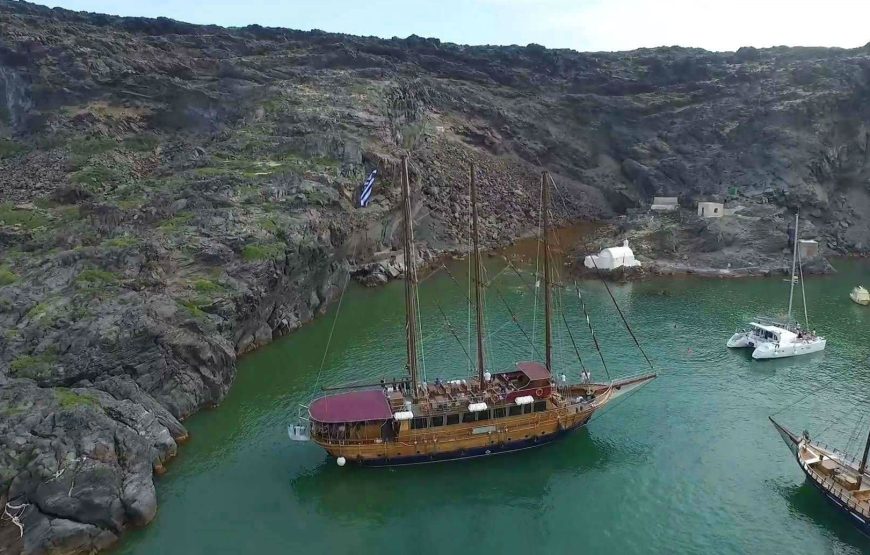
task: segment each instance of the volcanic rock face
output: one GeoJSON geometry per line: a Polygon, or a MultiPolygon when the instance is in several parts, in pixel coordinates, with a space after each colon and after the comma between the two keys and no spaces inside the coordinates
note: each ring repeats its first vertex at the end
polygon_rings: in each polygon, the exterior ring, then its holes
{"type": "MultiPolygon", "coordinates": [[[[254,27],[230,30],[157,20],[87,14],[0,0],[0,498],[24,528],[23,540],[7,517],[0,526],[0,546],[27,553],[88,551],[108,546],[128,528],[151,521],[157,504],[152,478],[187,435],[182,420],[200,408],[220,403],[234,377],[237,356],[297,328],[337,295],[352,266],[375,282],[395,276],[398,242],[399,154],[409,149],[417,234],[427,253],[453,249],[467,228],[467,164],[477,165],[483,240],[491,246],[530,231],[539,220],[539,170],[548,168],[557,185],[556,220],[605,219],[646,203],[654,195],[680,195],[684,203],[736,192],[742,204],[772,206],[769,227],[783,236],[790,219],[786,209],[799,206],[827,248],[851,253],[870,249],[868,138],[870,50],[751,48],[722,54],[679,48],[584,54],[538,47],[464,47],[416,37],[388,40],[254,27]],[[380,169],[373,202],[365,209],[353,208],[356,188],[373,168],[380,169]]],[[[732,237],[717,231],[715,246],[700,240],[700,248],[729,248],[728,256],[741,257],[732,237]]]]}

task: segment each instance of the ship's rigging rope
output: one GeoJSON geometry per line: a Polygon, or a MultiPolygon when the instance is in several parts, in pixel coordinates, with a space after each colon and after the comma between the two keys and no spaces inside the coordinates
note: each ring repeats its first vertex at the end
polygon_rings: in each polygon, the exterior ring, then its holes
{"type": "MultiPolygon", "coordinates": [[[[654,366],[638,340],[624,314],[614,296],[606,280],[597,265],[593,257],[592,259],[597,275],[604,286],[625,327],[642,355],[651,369],[655,370],[654,366]]],[[[553,178],[550,175],[550,180],[559,197],[565,211],[568,213],[567,205],[564,196],[553,178]]],[[[588,245],[584,239],[584,249],[588,251],[588,245]]]]}
{"type": "Polygon", "coordinates": [[[772,413],[770,416],[776,416],[780,414],[786,410],[792,407],[801,402],[810,396],[818,393],[818,391],[822,391],[826,390],[827,386],[834,382],[839,376],[833,376],[823,384],[819,386],[811,388],[808,392],[797,399],[793,402],[783,407],[779,410],[772,413]]]}
{"type": "MultiPolygon", "coordinates": [[[[485,334],[484,336],[485,360],[485,364],[488,365],[492,363],[495,359],[493,355],[492,342],[492,335],[485,332],[489,329],[487,325],[487,317],[489,313],[487,309],[487,300],[486,291],[491,280],[486,279],[483,283],[481,299],[483,306],[483,329],[485,334]]],[[[488,273],[485,267],[483,269],[483,273],[486,278],[488,273]]]]}
{"type": "MultiPolygon", "coordinates": [[[[581,294],[579,287],[575,280],[575,286],[592,339],[597,352],[608,380],[612,380],[600,346],[594,333],[590,318],[581,294]]],[[[560,295],[555,297],[556,301],[559,305],[559,310],[561,313],[563,322],[568,333],[576,354],[584,372],[586,369],[567,321],[564,311],[564,303],[560,295]]],[[[629,326],[627,321],[619,308],[618,304],[612,294],[610,294],[611,299],[622,317],[623,321],[636,344],[647,361],[651,368],[653,368],[652,364],[644,352],[629,326]]],[[[567,211],[567,207],[563,196],[550,175],[550,180],[557,192],[565,210],[567,211]]],[[[525,280],[518,270],[511,263],[510,267],[525,284],[525,280]]],[[[558,248],[559,245],[558,235],[555,239],[558,248]]],[[[535,294],[537,291],[537,280],[534,288],[535,294]]],[[[553,268],[557,268],[556,264],[552,264],[553,268]]],[[[542,210],[549,208],[542,206],[542,210]]],[[[537,279],[538,275],[536,271],[535,277],[537,279]]],[[[537,245],[540,247],[540,240],[537,245]]],[[[545,252],[545,257],[549,254],[545,252]]],[[[540,265],[536,263],[536,268],[540,265]]],[[[607,287],[606,281],[604,286],[607,287]]],[[[610,293],[609,287],[607,292],[610,293]]]]}
{"type": "MultiPolygon", "coordinates": [[[[330,331],[317,375],[312,387],[311,397],[314,395],[319,384],[334,334],[337,322],[339,318],[346,290],[351,279],[351,272],[348,270],[345,282],[342,288],[336,310],[335,316],[331,325],[330,331]]],[[[353,256],[349,259],[356,261],[356,257],[359,245],[358,241],[354,247],[353,256]]]]}
{"type": "MultiPolygon", "coordinates": [[[[550,252],[545,255],[549,257],[550,266],[553,270],[554,278],[551,284],[551,287],[554,293],[552,296],[554,312],[558,312],[561,316],[566,328],[570,332],[568,328],[564,310],[564,288],[559,286],[561,283],[561,277],[559,267],[553,255],[553,251],[562,252],[561,246],[559,242],[558,234],[553,234],[552,240],[556,249],[550,249],[550,252]]],[[[556,325],[554,329],[557,336],[557,340],[559,347],[556,351],[556,355],[559,359],[559,368],[565,368],[568,366],[567,357],[565,356],[564,341],[564,335],[561,326],[556,325]]],[[[579,351],[574,344],[575,352],[579,355],[579,351]]],[[[571,339],[573,344],[573,336],[571,339]]]]}
{"type": "MultiPolygon", "coordinates": [[[[450,330],[453,336],[463,350],[468,361],[473,365],[474,361],[470,356],[470,352],[466,347],[452,323],[449,320],[449,318],[443,308],[436,299],[435,302],[445,322],[446,327],[450,330]]],[[[513,322],[508,320],[496,329],[487,333],[487,339],[489,340],[497,335],[513,322]]]]}
{"type": "Polygon", "coordinates": [[[473,363],[469,353],[462,341],[459,337],[455,329],[449,320],[440,303],[435,299],[435,303],[445,322],[447,328],[453,336],[457,341],[462,349],[467,359],[471,363],[473,363]]]}
{"type": "Polygon", "coordinates": [[[848,410],[841,411],[835,414],[826,427],[819,432],[815,433],[813,437],[816,439],[823,436],[829,431],[837,424],[843,421],[846,416],[853,414],[852,409],[846,409],[848,410]]]}
{"type": "Polygon", "coordinates": [[[583,372],[586,372],[586,368],[583,362],[581,355],[566,318],[565,314],[563,309],[561,312],[562,319],[569,336],[572,345],[580,365],[583,372]]]}
{"type": "Polygon", "coordinates": [[[590,319],[581,291],[576,281],[575,282],[575,286],[583,313],[588,326],[593,343],[598,353],[604,369],[607,376],[608,380],[612,380],[601,350],[590,319]]]}
{"type": "MultiPolygon", "coordinates": [[[[537,251],[536,256],[535,286],[531,288],[533,295],[533,321],[531,338],[520,324],[518,318],[500,290],[496,287],[496,292],[510,315],[512,320],[530,345],[533,355],[541,356],[535,346],[534,339],[537,323],[538,280],[539,276],[541,243],[540,238],[536,242],[537,251]]],[[[644,350],[600,270],[596,265],[596,271],[618,313],[623,324],[640,352],[651,369],[655,368],[651,360],[644,350]]],[[[469,373],[475,363],[470,357],[471,325],[471,309],[472,303],[469,295],[466,291],[465,299],[468,309],[467,314],[469,349],[464,346],[446,316],[441,306],[438,307],[451,333],[460,344],[469,362],[469,373]]],[[[579,287],[575,280],[575,286],[590,333],[608,380],[612,379],[594,330],[579,287]]],[[[564,302],[561,297],[556,296],[554,300],[560,312],[571,343],[582,369],[587,370],[564,312],[564,302]]],[[[511,262],[507,261],[507,266],[486,282],[488,287],[509,268],[528,286],[523,276],[511,262]]],[[[496,330],[485,335],[485,348],[491,361],[492,346],[491,341],[493,336],[504,328],[507,323],[496,330]]],[[[568,211],[564,196],[551,176],[550,181],[558,194],[564,209],[568,211]]],[[[456,278],[445,264],[438,269],[443,269],[456,286],[463,290],[456,278]]],[[[469,258],[468,292],[472,286],[471,257],[469,258]]],[[[564,336],[557,329],[559,343],[562,344],[564,336]]],[[[539,212],[539,225],[543,217],[543,212],[539,212]]],[[[589,249],[584,240],[584,246],[589,249]]],[[[541,206],[542,210],[547,208],[541,206]]]]}
{"type": "MultiPolygon", "coordinates": [[[[560,310],[559,310],[568,333],[582,370],[587,370],[584,364],[575,340],[565,315],[564,307],[564,303],[560,303],[560,310]]],[[[591,321],[586,313],[585,304],[583,304],[583,309],[597,350],[602,362],[606,374],[609,380],[611,379],[601,351],[597,344],[597,340],[595,340],[594,333],[591,326],[591,321]]],[[[528,290],[535,291],[536,287],[529,285],[525,278],[517,268],[512,263],[508,262],[508,267],[513,271],[528,290]]],[[[577,287],[578,292],[579,294],[579,287],[577,287]]],[[[582,296],[580,300],[582,301],[582,296]]]]}
{"type": "Polygon", "coordinates": [[[851,453],[853,445],[858,442],[861,435],[861,430],[865,430],[866,426],[862,425],[865,419],[866,415],[861,414],[857,420],[849,437],[845,447],[845,453],[851,453]]]}
{"type": "Polygon", "coordinates": [[[534,343],[527,333],[521,326],[517,317],[511,308],[509,304],[503,296],[498,288],[494,287],[497,294],[500,299],[504,304],[513,321],[531,346],[533,355],[541,356],[535,347],[534,343]]]}
{"type": "MultiPolygon", "coordinates": [[[[462,290],[462,286],[461,286],[456,278],[449,269],[446,265],[442,266],[442,267],[448,276],[455,285],[462,290]]],[[[470,305],[473,303],[466,292],[465,297],[466,303],[470,305]]]]}

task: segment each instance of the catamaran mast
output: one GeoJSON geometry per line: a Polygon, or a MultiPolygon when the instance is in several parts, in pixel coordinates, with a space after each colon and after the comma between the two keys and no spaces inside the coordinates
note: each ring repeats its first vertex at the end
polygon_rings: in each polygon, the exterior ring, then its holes
{"type": "Polygon", "coordinates": [[[867,442],[866,442],[861,462],[859,468],[857,480],[857,489],[861,488],[863,476],[865,471],[868,457],[868,452],[870,452],[870,434],[868,434],[867,442]]]}
{"type": "Polygon", "coordinates": [[[482,301],[483,297],[482,272],[479,248],[479,240],[476,181],[475,176],[475,167],[472,162],[470,170],[470,190],[472,213],[473,252],[476,314],[477,350],[478,380],[482,391],[484,387],[484,374],[485,370],[484,351],[484,317],[482,301]]]}
{"type": "Polygon", "coordinates": [[[548,234],[549,228],[549,172],[543,171],[541,178],[543,221],[543,247],[544,257],[543,266],[544,270],[545,316],[545,364],[547,369],[552,371],[551,360],[552,332],[551,325],[551,293],[550,289],[551,279],[550,273],[549,246],[548,234]]]}
{"type": "Polygon", "coordinates": [[[789,306],[788,311],[787,326],[791,323],[792,316],[793,294],[794,290],[795,272],[797,258],[798,240],[798,234],[799,212],[797,212],[795,216],[795,224],[793,242],[794,245],[793,250],[793,260],[790,278],[791,283],[790,287],[789,306]]]}
{"type": "Polygon", "coordinates": [[[411,208],[411,199],[409,182],[407,154],[402,154],[401,159],[402,208],[403,214],[404,232],[403,236],[404,244],[404,257],[406,273],[405,284],[405,296],[407,343],[407,363],[411,381],[413,398],[417,397],[418,380],[417,357],[417,275],[416,271],[411,208]]]}

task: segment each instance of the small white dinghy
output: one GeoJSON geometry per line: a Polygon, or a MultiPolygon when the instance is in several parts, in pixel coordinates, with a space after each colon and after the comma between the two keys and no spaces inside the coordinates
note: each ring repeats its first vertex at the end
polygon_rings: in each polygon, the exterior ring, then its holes
{"type": "Polygon", "coordinates": [[[790,282],[788,316],[785,322],[770,321],[760,322],[751,322],[747,328],[734,333],[725,345],[730,348],[753,348],[752,359],[765,359],[782,358],[813,353],[824,350],[826,346],[826,339],[810,331],[804,287],[802,268],[798,247],[799,240],[798,229],[799,218],[796,214],[795,221],[794,246],[791,278],[784,280],[790,282]],[[802,329],[792,318],[794,287],[798,282],[801,286],[801,292],[803,300],[806,328],[802,329]],[[799,275],[794,271],[799,269],[799,275]]]}
{"type": "Polygon", "coordinates": [[[854,287],[850,294],[850,299],[857,304],[865,306],[870,304],[870,292],[861,285],[854,287]]]}

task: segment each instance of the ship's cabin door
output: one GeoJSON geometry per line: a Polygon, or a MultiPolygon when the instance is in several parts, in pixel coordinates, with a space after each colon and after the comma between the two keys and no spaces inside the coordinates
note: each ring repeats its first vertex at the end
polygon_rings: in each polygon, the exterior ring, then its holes
{"type": "Polygon", "coordinates": [[[397,430],[394,426],[396,422],[392,420],[388,420],[383,422],[381,426],[381,439],[386,442],[395,441],[397,430]]]}

